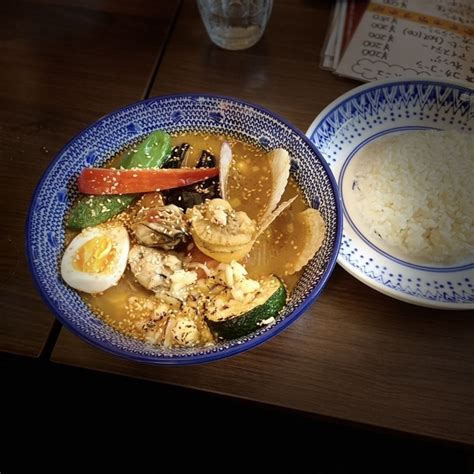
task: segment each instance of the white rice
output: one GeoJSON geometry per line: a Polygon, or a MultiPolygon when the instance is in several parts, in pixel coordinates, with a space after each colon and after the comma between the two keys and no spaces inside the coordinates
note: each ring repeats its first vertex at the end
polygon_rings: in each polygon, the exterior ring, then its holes
{"type": "Polygon", "coordinates": [[[388,244],[399,249],[406,255],[428,263],[449,264],[474,261],[474,211],[473,207],[474,175],[474,134],[454,131],[430,131],[407,132],[379,139],[369,144],[360,151],[357,160],[354,191],[357,197],[357,206],[371,236],[375,234],[388,244]]]}

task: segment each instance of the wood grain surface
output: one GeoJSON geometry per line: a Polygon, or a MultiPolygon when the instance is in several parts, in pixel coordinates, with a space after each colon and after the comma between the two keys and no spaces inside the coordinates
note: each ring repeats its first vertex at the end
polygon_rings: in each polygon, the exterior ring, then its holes
{"type": "Polygon", "coordinates": [[[348,79],[341,78],[319,68],[319,57],[327,30],[333,1],[322,0],[279,0],[275,2],[267,28],[261,40],[252,48],[240,51],[228,51],[214,46],[208,37],[199,17],[195,1],[184,1],[177,24],[151,91],[151,96],[172,93],[203,92],[233,96],[251,101],[264,106],[285,118],[304,131],[320,111],[333,100],[361,83],[348,79]]]}
{"type": "MultiPolygon", "coordinates": [[[[337,267],[320,299],[288,329],[270,341],[251,351],[220,362],[184,368],[154,367],[125,361],[90,347],[66,331],[62,331],[53,354],[53,361],[149,379],[263,402],[341,420],[474,445],[474,312],[439,311],[410,305],[390,298],[367,287],[337,267]]],[[[331,3],[315,1],[276,1],[265,36],[254,48],[238,52],[223,51],[211,44],[200,21],[194,0],[184,1],[152,90],[152,95],[180,92],[209,92],[230,95],[260,103],[286,118],[304,131],[324,106],[358,83],[337,77],[319,68],[319,56],[330,15],[331,3]]]]}
{"type": "Polygon", "coordinates": [[[463,313],[444,313],[416,307],[386,297],[366,287],[356,280],[351,281],[343,269],[338,266],[322,296],[298,320],[282,333],[254,350],[218,362],[197,366],[172,368],[145,365],[124,360],[93,348],[63,329],[54,350],[52,360],[62,363],[204,390],[293,409],[340,420],[474,445],[473,419],[474,365],[472,354],[474,321],[463,313]]]}
{"type": "Polygon", "coordinates": [[[17,1],[5,0],[0,7],[0,152],[2,166],[0,172],[0,202],[3,221],[0,237],[0,292],[1,296],[0,349],[24,355],[38,356],[49,333],[53,320],[52,314],[41,300],[28,271],[24,248],[24,229],[28,206],[36,183],[54,156],[75,134],[100,117],[118,107],[142,98],[147,86],[177,10],[178,0],[158,3],[153,1],[121,2],[83,0],[65,1],[17,1]]]}

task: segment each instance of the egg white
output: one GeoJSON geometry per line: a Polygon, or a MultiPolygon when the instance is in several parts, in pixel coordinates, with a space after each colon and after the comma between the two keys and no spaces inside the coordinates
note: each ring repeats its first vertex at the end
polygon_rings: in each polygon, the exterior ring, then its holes
{"type": "Polygon", "coordinates": [[[61,276],[68,285],[77,290],[88,293],[99,293],[104,291],[116,284],[124,272],[127,264],[129,249],[129,237],[126,228],[121,224],[116,224],[110,225],[105,224],[100,226],[87,228],[74,238],[66,249],[61,262],[61,276]],[[112,241],[115,251],[115,256],[104,271],[97,273],[91,273],[82,271],[74,267],[73,263],[79,249],[87,242],[92,239],[101,236],[105,236],[112,241]]]}

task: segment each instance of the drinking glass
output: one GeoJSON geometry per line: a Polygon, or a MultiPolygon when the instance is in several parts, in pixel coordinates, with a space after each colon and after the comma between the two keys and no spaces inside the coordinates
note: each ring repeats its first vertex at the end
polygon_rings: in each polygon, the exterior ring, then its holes
{"type": "Polygon", "coordinates": [[[202,20],[210,38],[216,45],[225,49],[234,50],[245,49],[251,47],[259,41],[263,34],[272,10],[273,0],[198,0],[198,6],[202,20]]]}

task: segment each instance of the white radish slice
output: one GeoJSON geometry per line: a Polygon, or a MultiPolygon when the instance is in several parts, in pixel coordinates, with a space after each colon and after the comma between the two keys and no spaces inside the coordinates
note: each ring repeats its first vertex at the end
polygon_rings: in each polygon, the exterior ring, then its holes
{"type": "Polygon", "coordinates": [[[258,230],[254,238],[254,242],[272,223],[280,214],[290,206],[297,197],[298,196],[294,196],[293,198],[280,204],[277,209],[264,219],[260,222],[258,230]]]}
{"type": "Polygon", "coordinates": [[[290,170],[290,158],[288,152],[281,148],[270,151],[269,156],[271,169],[272,183],[272,192],[269,199],[268,204],[261,219],[262,223],[272,214],[280,200],[285,190],[289,178],[290,170]]]}
{"type": "Polygon", "coordinates": [[[227,200],[227,183],[231,165],[232,161],[232,151],[230,146],[227,142],[223,142],[221,148],[220,153],[219,172],[219,176],[221,195],[222,199],[227,200]]]}

